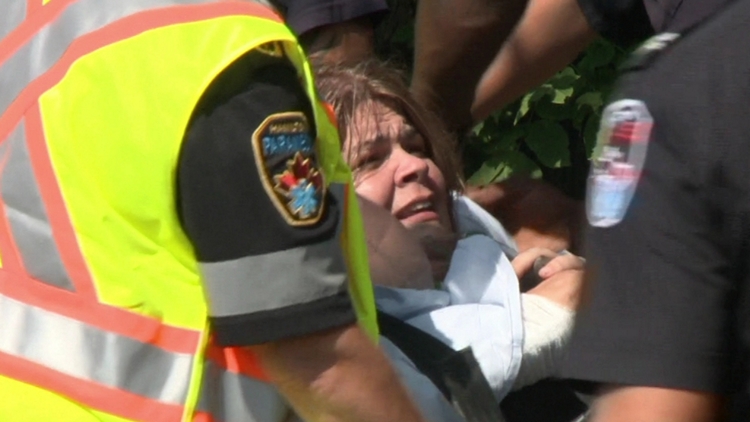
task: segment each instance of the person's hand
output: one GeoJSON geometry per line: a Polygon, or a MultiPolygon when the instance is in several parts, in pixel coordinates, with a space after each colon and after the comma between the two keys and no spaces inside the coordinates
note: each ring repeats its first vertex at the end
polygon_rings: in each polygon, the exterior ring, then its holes
{"type": "Polygon", "coordinates": [[[502,223],[507,230],[512,233],[520,251],[535,247],[542,247],[554,250],[568,250],[575,251],[578,243],[580,222],[583,215],[583,204],[566,196],[558,189],[546,182],[523,177],[514,177],[502,182],[480,187],[468,187],[466,195],[485,209],[502,223]]]}
{"type": "Polygon", "coordinates": [[[583,290],[584,272],[582,269],[567,269],[555,273],[527,292],[527,293],[542,296],[570,310],[576,310],[580,303],[583,290]]]}
{"type": "Polygon", "coordinates": [[[521,291],[525,292],[529,291],[541,283],[546,279],[560,272],[567,270],[583,270],[585,261],[581,258],[575,255],[568,253],[560,254],[545,248],[531,248],[519,254],[511,263],[519,280],[521,291]]]}
{"type": "Polygon", "coordinates": [[[585,262],[582,258],[570,253],[566,253],[561,255],[559,254],[553,258],[545,265],[541,267],[538,271],[539,276],[544,279],[548,278],[559,272],[566,270],[584,270],[585,262]]]}
{"type": "Polygon", "coordinates": [[[551,263],[558,255],[554,250],[541,247],[533,247],[520,252],[511,262],[512,266],[517,277],[520,280],[529,274],[534,268],[535,264],[537,264],[537,271],[540,271],[542,267],[547,265],[538,266],[538,263],[544,259],[546,261],[551,263]]]}

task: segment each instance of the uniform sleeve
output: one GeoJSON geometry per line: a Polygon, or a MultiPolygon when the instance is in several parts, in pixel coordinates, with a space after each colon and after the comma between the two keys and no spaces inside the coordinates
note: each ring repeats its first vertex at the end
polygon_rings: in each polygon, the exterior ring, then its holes
{"type": "Polygon", "coordinates": [[[381,18],[388,10],[387,0],[279,0],[285,10],[285,22],[299,35],[325,25],[334,24],[367,16],[377,19],[381,18]]]}
{"type": "Polygon", "coordinates": [[[577,0],[591,27],[601,35],[606,38],[624,47],[631,46],[635,43],[643,41],[654,34],[648,14],[645,8],[643,0],[577,0]]]}
{"type": "Polygon", "coordinates": [[[250,78],[243,74],[248,69],[226,73],[213,83],[197,108],[183,144],[178,165],[178,207],[184,228],[195,249],[208,299],[210,321],[218,343],[227,346],[252,345],[305,334],[353,323],[356,317],[347,291],[347,272],[339,241],[343,207],[325,188],[315,151],[315,129],[310,104],[300,85],[295,70],[280,58],[255,71],[250,78]],[[236,82],[250,79],[243,87],[236,82]]]}
{"type": "Polygon", "coordinates": [[[733,349],[732,312],[734,285],[729,273],[730,259],[722,234],[721,207],[711,207],[712,196],[720,190],[711,187],[705,175],[713,173],[702,168],[708,158],[697,155],[691,146],[709,141],[691,138],[683,119],[694,119],[694,115],[681,116],[673,109],[672,120],[654,112],[654,130],[647,149],[644,168],[627,211],[619,223],[606,227],[589,227],[586,240],[588,275],[588,291],[577,319],[564,372],[565,377],[596,382],[695,390],[721,393],[728,389],[733,349]],[[666,135],[667,130],[678,133],[666,135]]]}

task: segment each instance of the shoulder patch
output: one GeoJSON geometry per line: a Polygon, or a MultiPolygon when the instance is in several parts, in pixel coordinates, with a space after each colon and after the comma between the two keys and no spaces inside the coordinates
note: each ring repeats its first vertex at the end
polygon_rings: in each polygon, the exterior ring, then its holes
{"type": "Polygon", "coordinates": [[[318,165],[313,135],[306,117],[302,112],[286,112],[269,115],[253,133],[252,142],[257,167],[264,187],[274,205],[288,224],[295,226],[305,226],[317,223],[323,212],[326,189],[324,179],[318,165]]]}
{"type": "Polygon", "coordinates": [[[625,99],[614,102],[605,108],[597,138],[597,146],[592,160],[586,199],[587,218],[591,225],[597,227],[611,227],[622,221],[632,199],[645,162],[647,148],[653,124],[653,120],[645,103],[639,100],[625,99]]]}

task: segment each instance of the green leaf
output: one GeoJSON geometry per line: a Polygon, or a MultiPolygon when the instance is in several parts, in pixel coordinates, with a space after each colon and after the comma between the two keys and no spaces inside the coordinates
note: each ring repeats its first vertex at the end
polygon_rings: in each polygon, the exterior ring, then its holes
{"type": "Polygon", "coordinates": [[[562,89],[555,89],[554,97],[553,98],[552,102],[558,104],[564,104],[568,98],[572,95],[574,91],[572,87],[568,87],[570,88],[562,89]]]}
{"type": "Polygon", "coordinates": [[[560,124],[553,122],[543,120],[535,123],[529,128],[526,143],[542,164],[548,167],[553,168],[565,167],[570,165],[569,141],[567,132],[560,124]]]}
{"type": "Polygon", "coordinates": [[[505,167],[492,182],[496,182],[504,180],[515,175],[527,176],[536,179],[542,178],[542,171],[536,163],[521,152],[519,151],[512,151],[503,155],[502,159],[505,163],[505,167]]]}
{"type": "Polygon", "coordinates": [[[515,126],[526,114],[527,116],[529,110],[534,108],[536,103],[547,96],[553,97],[555,94],[555,89],[548,85],[543,85],[529,92],[523,97],[513,123],[515,126]]]}
{"type": "Polygon", "coordinates": [[[530,92],[523,96],[517,113],[514,120],[514,125],[518,123],[519,120],[525,116],[528,112],[530,108],[530,103],[531,99],[535,92],[530,92]]]}
{"type": "Polygon", "coordinates": [[[567,66],[559,72],[558,73],[559,76],[578,76],[575,70],[572,66],[567,66]]]}
{"type": "Polygon", "coordinates": [[[586,150],[587,158],[591,159],[592,156],[596,147],[597,141],[598,132],[600,124],[601,115],[597,114],[592,114],[587,120],[583,130],[583,134],[584,142],[586,150]]]}
{"type": "Polygon", "coordinates": [[[574,68],[569,66],[564,69],[556,74],[545,83],[555,89],[565,89],[573,87],[574,83],[578,80],[580,76],[576,72],[574,68]]]}
{"type": "Polygon", "coordinates": [[[475,125],[472,130],[472,133],[477,136],[479,136],[482,131],[482,130],[484,127],[484,121],[481,121],[475,125]]]}
{"type": "Polygon", "coordinates": [[[540,117],[545,120],[556,121],[560,121],[570,119],[574,112],[574,106],[562,103],[556,103],[553,99],[545,98],[537,103],[533,110],[540,117]]]}
{"type": "Polygon", "coordinates": [[[600,110],[603,104],[603,100],[601,92],[588,92],[583,94],[576,100],[576,104],[580,107],[587,106],[594,110],[600,110]]]}
{"type": "Polygon", "coordinates": [[[538,165],[532,160],[519,151],[508,151],[491,158],[483,163],[479,170],[478,170],[466,181],[470,185],[476,185],[480,186],[504,180],[514,175],[523,175],[538,179],[542,177],[542,172],[538,165]]]}
{"type": "Polygon", "coordinates": [[[473,185],[483,186],[492,183],[497,178],[504,169],[506,165],[499,157],[493,157],[483,163],[477,171],[468,178],[467,183],[473,185]]]}
{"type": "Polygon", "coordinates": [[[525,124],[512,127],[510,130],[503,130],[500,135],[488,141],[489,147],[486,151],[491,155],[496,155],[506,151],[516,150],[518,147],[518,140],[525,136],[526,132],[525,124]]]}
{"type": "Polygon", "coordinates": [[[614,59],[616,52],[615,47],[609,42],[602,40],[597,40],[591,44],[589,48],[585,52],[583,57],[576,65],[582,69],[589,70],[598,68],[608,64],[614,59]]]}

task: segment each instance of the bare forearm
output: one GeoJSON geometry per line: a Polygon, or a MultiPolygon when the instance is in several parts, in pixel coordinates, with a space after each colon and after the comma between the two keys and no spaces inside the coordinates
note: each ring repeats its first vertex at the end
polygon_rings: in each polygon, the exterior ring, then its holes
{"type": "Polygon", "coordinates": [[[481,121],[492,113],[543,82],[570,63],[597,35],[588,23],[576,0],[530,0],[526,11],[515,30],[510,36],[481,79],[476,89],[475,98],[471,111],[474,122],[481,121]]]}
{"type": "Polygon", "coordinates": [[[461,129],[472,123],[469,112],[473,100],[473,92],[481,76],[520,17],[526,4],[526,0],[420,0],[416,17],[415,58],[412,89],[419,100],[439,113],[451,130],[461,129]]]}
{"type": "Polygon", "coordinates": [[[356,325],[313,335],[250,348],[258,357],[261,365],[271,380],[304,420],[311,422],[324,421],[350,421],[354,422],[385,421],[422,421],[421,417],[383,354],[356,325]]]}
{"type": "Polygon", "coordinates": [[[719,396],[713,394],[682,390],[675,390],[651,387],[615,387],[607,389],[595,403],[593,410],[593,422],[711,422],[720,420],[723,413],[723,399],[719,396]]]}

